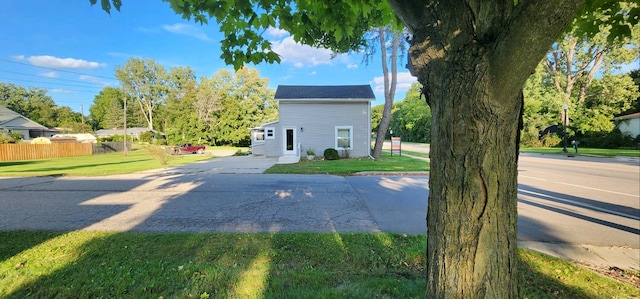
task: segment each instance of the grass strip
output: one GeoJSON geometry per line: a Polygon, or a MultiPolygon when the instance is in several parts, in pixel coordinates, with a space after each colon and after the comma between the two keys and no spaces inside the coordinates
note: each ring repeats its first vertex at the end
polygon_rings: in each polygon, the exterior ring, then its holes
{"type": "MultiPolygon", "coordinates": [[[[640,157],[640,150],[634,149],[609,149],[587,148],[579,148],[577,156],[584,155],[592,155],[608,157],[620,156],[635,157],[640,157]]],[[[534,153],[547,154],[568,155],[566,154],[576,155],[574,149],[570,147],[567,147],[567,153],[562,152],[563,148],[556,147],[554,148],[520,148],[520,153],[534,153]]]]}
{"type": "MultiPolygon", "coordinates": [[[[378,233],[355,234],[351,233],[318,234],[306,233],[258,234],[117,233],[78,231],[66,233],[39,231],[0,231],[0,298],[7,298],[211,298],[424,298],[426,285],[425,236],[378,233]]],[[[575,265],[524,249],[520,249],[521,298],[629,298],[639,295],[639,290],[631,285],[615,281],[575,265]]]]}
{"type": "Polygon", "coordinates": [[[408,157],[395,155],[391,157],[388,153],[384,153],[381,157],[374,160],[367,158],[359,158],[332,160],[307,160],[303,158],[298,163],[288,164],[277,164],[265,171],[265,173],[294,174],[321,174],[348,175],[359,172],[373,171],[374,172],[404,172],[425,171],[429,171],[429,162],[408,157]]]}
{"type": "Polygon", "coordinates": [[[129,151],[126,158],[123,153],[113,153],[98,155],[35,160],[11,161],[0,162],[0,176],[97,176],[132,173],[147,170],[161,168],[173,165],[179,165],[212,158],[210,155],[193,155],[187,154],[174,156],[169,161],[168,165],[163,165],[152,157],[145,149],[140,148],[129,151]]]}

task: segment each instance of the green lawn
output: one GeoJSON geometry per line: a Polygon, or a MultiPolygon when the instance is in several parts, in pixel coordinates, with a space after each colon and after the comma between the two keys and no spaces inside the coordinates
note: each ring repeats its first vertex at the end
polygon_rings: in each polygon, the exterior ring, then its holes
{"type": "MultiPolygon", "coordinates": [[[[123,153],[112,153],[108,154],[61,158],[36,160],[8,161],[0,162],[0,176],[98,176],[129,173],[158,168],[167,167],[156,160],[143,148],[139,148],[128,152],[126,158],[123,153]]],[[[184,164],[200,160],[213,158],[209,155],[192,155],[186,154],[182,155],[172,156],[168,165],[175,165],[184,164]]]]}
{"type": "MultiPolygon", "coordinates": [[[[159,234],[91,232],[81,231],[66,233],[34,231],[0,231],[0,298],[257,298],[424,298],[426,281],[425,256],[426,236],[420,236],[378,233],[372,234],[323,234],[301,233],[266,234],[193,234],[181,233],[159,234]]],[[[520,249],[520,270],[521,298],[631,298],[639,296],[639,290],[628,284],[618,282],[566,262],[527,250],[520,249]]]]}
{"type": "MultiPolygon", "coordinates": [[[[628,149],[609,149],[587,148],[579,148],[578,155],[593,155],[609,157],[619,156],[640,157],[640,150],[628,149]]],[[[575,150],[571,147],[567,147],[568,153],[564,153],[561,148],[521,148],[519,152],[526,153],[556,154],[563,155],[570,154],[575,156],[575,150]]]]}
{"type": "Polygon", "coordinates": [[[358,172],[365,172],[369,171],[378,172],[404,172],[429,171],[429,162],[415,159],[404,156],[392,156],[388,153],[383,153],[381,158],[373,160],[366,158],[331,160],[316,160],[310,161],[303,158],[298,163],[290,164],[277,164],[265,171],[265,173],[307,174],[323,174],[346,175],[358,172]]]}

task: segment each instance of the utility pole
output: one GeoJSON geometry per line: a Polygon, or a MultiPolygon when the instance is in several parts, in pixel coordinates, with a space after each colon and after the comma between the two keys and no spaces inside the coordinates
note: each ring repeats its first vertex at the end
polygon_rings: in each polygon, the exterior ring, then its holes
{"type": "Polygon", "coordinates": [[[567,131],[568,119],[567,115],[568,109],[568,104],[565,103],[563,106],[563,151],[565,153],[567,153],[567,131]]]}
{"type": "Polygon", "coordinates": [[[123,143],[124,147],[123,152],[124,152],[124,156],[127,157],[128,153],[127,146],[127,98],[123,87],[124,110],[124,141],[123,143]]]}

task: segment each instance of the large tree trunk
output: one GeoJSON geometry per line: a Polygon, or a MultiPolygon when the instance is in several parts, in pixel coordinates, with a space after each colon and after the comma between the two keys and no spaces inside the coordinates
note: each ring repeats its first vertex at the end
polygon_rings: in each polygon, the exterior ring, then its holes
{"type": "MultiPolygon", "coordinates": [[[[487,75],[481,71],[471,72],[464,70],[472,58],[461,57],[459,64],[443,71],[438,83],[430,81],[431,106],[433,118],[438,120],[432,123],[431,161],[429,186],[430,192],[427,221],[428,233],[428,293],[438,298],[518,298],[516,225],[517,217],[517,164],[519,136],[519,124],[523,99],[516,94],[508,106],[497,105],[492,99],[493,91],[487,75]],[[438,93],[438,101],[432,98],[438,93]]],[[[482,69],[483,63],[476,61],[475,65],[482,69]]]]}
{"type": "Polygon", "coordinates": [[[517,167],[519,132],[523,104],[522,89],[525,81],[567,25],[582,4],[582,0],[564,0],[552,1],[536,0],[506,1],[411,1],[389,0],[394,10],[413,35],[410,53],[412,74],[417,76],[432,111],[431,144],[431,159],[427,221],[427,298],[519,298],[517,265],[517,167]]]}

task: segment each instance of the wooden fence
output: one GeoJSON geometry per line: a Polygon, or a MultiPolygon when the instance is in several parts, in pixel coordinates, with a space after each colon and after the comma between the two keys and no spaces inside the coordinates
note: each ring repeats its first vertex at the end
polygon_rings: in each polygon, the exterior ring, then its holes
{"type": "Polygon", "coordinates": [[[21,144],[0,144],[0,161],[30,160],[35,159],[42,159],[62,157],[67,157],[87,155],[92,155],[93,151],[93,147],[91,143],[63,143],[41,144],[30,144],[25,143],[21,144]]]}

